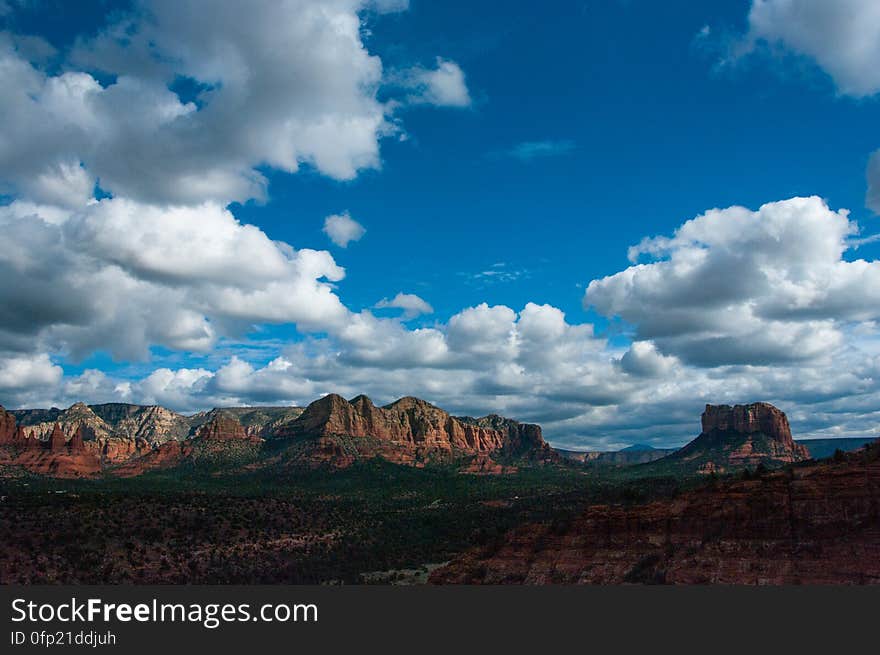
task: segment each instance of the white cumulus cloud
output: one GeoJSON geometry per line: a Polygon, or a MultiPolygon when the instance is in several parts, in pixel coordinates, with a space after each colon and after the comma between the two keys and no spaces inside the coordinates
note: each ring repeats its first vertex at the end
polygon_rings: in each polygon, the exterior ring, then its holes
{"type": "Polygon", "coordinates": [[[843,259],[850,237],[859,230],[846,211],[833,211],[819,198],[811,197],[766,204],[755,212],[742,207],[710,211],[682,225],[671,238],[648,238],[629,252],[632,260],[646,254],[656,259],[589,283],[584,302],[609,316],[618,316],[634,326],[638,339],[652,340],[661,351],[697,365],[750,364],[806,360],[829,355],[844,339],[840,329],[849,321],[871,320],[880,315],[880,262],[843,259]]]}
{"type": "Polygon", "coordinates": [[[0,317],[0,348],[28,350],[38,346],[82,356],[100,348],[120,358],[143,358],[152,344],[183,350],[204,350],[212,346],[219,335],[240,333],[256,323],[296,323],[305,329],[323,329],[343,322],[348,313],[328,283],[342,280],[344,271],[326,251],[295,250],[287,244],[270,240],[258,227],[240,224],[228,210],[209,202],[197,207],[160,207],[114,198],[91,203],[79,211],[68,212],[16,202],[0,209],[0,226],[10,247],[0,252],[0,301],[6,309],[0,317]]]}
{"type": "Polygon", "coordinates": [[[366,229],[346,212],[341,214],[331,215],[325,218],[323,230],[333,243],[342,248],[346,248],[351,242],[360,240],[366,232],[366,229]]]}
{"type": "MultiPolygon", "coordinates": [[[[772,51],[789,53],[809,59],[829,75],[840,94],[857,98],[871,97],[880,92],[880,4],[874,0],[752,0],[748,18],[748,31],[742,38],[737,40],[733,49],[733,59],[764,50],[769,46],[772,51]]],[[[865,205],[880,214],[880,155],[876,151],[871,158],[867,171],[868,188],[865,205]]]]}
{"type": "MultiPolygon", "coordinates": [[[[148,203],[197,204],[207,201],[222,203],[266,198],[267,180],[259,169],[264,166],[293,174],[304,164],[334,179],[351,180],[362,170],[380,167],[380,141],[400,129],[391,114],[399,102],[380,102],[376,95],[386,80],[380,58],[369,52],[363,40],[363,10],[400,11],[408,6],[403,0],[262,0],[216,3],[207,12],[201,0],[144,0],[133,13],[123,14],[96,34],[78,39],[60,74],[44,72],[15,36],[0,34],[0,112],[5,134],[0,144],[0,181],[39,202],[80,203],[88,199],[96,178],[106,192],[148,203]],[[105,73],[111,81],[101,83],[90,71],[105,73]]],[[[409,92],[439,106],[468,104],[463,72],[456,64],[438,59],[437,69],[422,69],[409,92]]]]}
{"type": "Polygon", "coordinates": [[[858,97],[876,94],[880,89],[880,4],[873,0],[754,0],[748,16],[749,30],[747,39],[765,41],[811,58],[832,77],[841,93],[858,97]]]}
{"type": "Polygon", "coordinates": [[[423,299],[416,295],[399,292],[393,299],[383,298],[374,307],[378,309],[402,309],[404,318],[414,318],[421,315],[433,313],[433,307],[423,299]]]}
{"type": "Polygon", "coordinates": [[[409,101],[416,104],[428,104],[444,107],[453,107],[462,108],[470,106],[472,102],[463,70],[456,62],[437,57],[435,68],[427,68],[419,66],[413,67],[399,74],[396,80],[401,86],[410,90],[409,101]]]}

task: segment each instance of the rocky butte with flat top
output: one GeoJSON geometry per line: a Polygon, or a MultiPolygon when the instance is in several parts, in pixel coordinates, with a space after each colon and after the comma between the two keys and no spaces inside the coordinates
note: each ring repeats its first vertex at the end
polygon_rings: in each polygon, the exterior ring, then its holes
{"type": "Polygon", "coordinates": [[[761,466],[773,468],[810,459],[810,453],[806,447],[794,441],[786,414],[769,403],[757,402],[744,405],[707,405],[701,417],[702,430],[700,435],[678,451],[644,466],[642,470],[680,474],[692,473],[719,474],[761,466]]]}

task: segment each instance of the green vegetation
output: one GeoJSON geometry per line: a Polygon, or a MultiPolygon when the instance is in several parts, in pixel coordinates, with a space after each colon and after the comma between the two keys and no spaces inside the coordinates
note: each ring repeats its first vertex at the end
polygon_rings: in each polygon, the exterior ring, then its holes
{"type": "Polygon", "coordinates": [[[679,492],[680,484],[665,478],[637,479],[611,471],[602,476],[576,467],[525,467],[515,474],[494,476],[465,475],[450,466],[408,467],[371,459],[340,471],[280,467],[230,475],[207,459],[180,468],[149,473],[137,478],[66,481],[28,476],[0,481],[0,532],[5,535],[0,555],[0,583],[358,583],[377,578],[367,573],[418,568],[447,560],[468,547],[500,538],[507,530],[525,521],[545,521],[562,526],[589,503],[635,503],[679,492]]]}

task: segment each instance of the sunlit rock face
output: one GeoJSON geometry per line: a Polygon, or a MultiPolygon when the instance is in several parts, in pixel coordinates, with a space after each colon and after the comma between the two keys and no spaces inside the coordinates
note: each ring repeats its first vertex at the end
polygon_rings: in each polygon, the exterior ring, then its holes
{"type": "Polygon", "coordinates": [[[462,471],[477,474],[495,474],[516,471],[516,462],[557,462],[560,458],[543,439],[540,427],[493,415],[481,418],[455,417],[423,400],[409,396],[380,408],[363,394],[350,401],[333,393],[310,404],[305,410],[295,407],[220,408],[186,417],[158,406],[141,406],[116,403],[89,406],[78,402],[66,410],[55,408],[0,411],[0,464],[22,467],[34,473],[64,477],[107,475],[132,476],[157,468],[168,468],[196,459],[235,470],[242,466],[257,468],[289,464],[294,465],[345,467],[359,460],[379,458],[402,465],[421,466],[434,462],[459,462],[462,471]]]}
{"type": "Polygon", "coordinates": [[[744,434],[762,433],[784,444],[794,445],[788,420],[783,411],[768,403],[758,402],[746,405],[715,405],[707,404],[702,417],[702,430],[704,434],[714,431],[733,432],[744,434]]]}
{"type": "MultiPolygon", "coordinates": [[[[322,439],[323,446],[313,454],[325,460],[348,461],[340,453],[346,449],[339,446],[337,437],[354,438],[350,444],[361,456],[378,456],[400,463],[414,463],[432,459],[462,456],[526,458],[535,461],[556,461],[558,457],[544,440],[539,426],[519,422],[493,415],[481,418],[457,417],[421,399],[407,396],[381,408],[363,394],[349,401],[334,393],[309,405],[300,417],[279,429],[277,436],[282,438],[315,437],[322,439]]],[[[480,470],[503,470],[498,467],[484,467],[480,470]]]]}

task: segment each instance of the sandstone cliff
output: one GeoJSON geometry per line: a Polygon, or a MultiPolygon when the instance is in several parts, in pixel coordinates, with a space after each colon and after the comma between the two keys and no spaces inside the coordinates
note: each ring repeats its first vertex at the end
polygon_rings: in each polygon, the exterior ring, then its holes
{"type": "Polygon", "coordinates": [[[746,405],[713,405],[707,404],[704,412],[701,417],[702,433],[708,434],[714,431],[744,434],[763,434],[788,447],[795,447],[787,417],[783,412],[771,404],[763,402],[758,402],[746,405]]]}
{"type": "Polygon", "coordinates": [[[13,445],[16,440],[16,434],[18,430],[14,415],[8,412],[0,405],[0,446],[13,445]]]}
{"type": "Polygon", "coordinates": [[[540,427],[492,415],[483,418],[455,417],[423,400],[407,397],[380,408],[364,395],[349,401],[332,393],[305,408],[222,408],[185,417],[163,408],[116,403],[88,406],[79,402],[67,409],[0,411],[0,463],[21,466],[35,473],[63,476],[91,476],[101,474],[128,476],[189,462],[258,468],[280,464],[345,467],[357,461],[376,457],[417,467],[432,462],[460,462],[463,471],[478,474],[514,472],[519,461],[554,462],[559,458],[543,439],[540,427]],[[267,452],[264,446],[267,439],[274,445],[267,452]]]}
{"type": "Polygon", "coordinates": [[[96,477],[109,467],[140,457],[150,451],[151,447],[145,441],[116,436],[113,428],[87,406],[77,402],[67,410],[21,410],[14,412],[0,411],[0,464],[19,467],[35,474],[64,478],[96,477]],[[22,417],[29,425],[17,425],[16,416],[22,417]],[[11,430],[13,435],[11,439],[5,434],[11,430]],[[54,418],[51,422],[44,420],[54,418]]]}
{"type": "MultiPolygon", "coordinates": [[[[460,457],[523,458],[540,461],[556,461],[557,456],[542,438],[540,426],[520,423],[497,416],[489,416],[479,419],[455,417],[423,400],[407,396],[383,407],[378,407],[363,394],[349,401],[333,393],[309,405],[300,417],[279,429],[278,436],[289,438],[306,437],[317,438],[318,442],[313,451],[315,462],[346,466],[358,458],[379,456],[395,462],[411,464],[433,459],[447,460],[460,457]]],[[[484,462],[477,471],[484,472],[492,468],[484,462]]]]}
{"type": "Polygon", "coordinates": [[[238,419],[232,415],[220,411],[208,421],[198,428],[196,435],[197,439],[216,441],[246,441],[252,443],[260,443],[260,438],[249,434],[238,419]]]}
{"type": "Polygon", "coordinates": [[[12,465],[23,468],[33,473],[64,478],[91,477],[99,473],[102,467],[100,460],[96,455],[93,448],[88,447],[84,439],[87,428],[82,425],[68,440],[59,424],[55,424],[51,432],[46,440],[27,436],[20,426],[15,426],[12,440],[7,441],[0,450],[0,464],[12,465]]]}
{"type": "Polygon", "coordinates": [[[121,458],[112,465],[104,469],[105,473],[118,477],[135,477],[152,470],[170,468],[180,465],[193,451],[192,441],[175,441],[171,440],[153,447],[148,447],[140,451],[134,456],[127,458],[121,458]]]}

